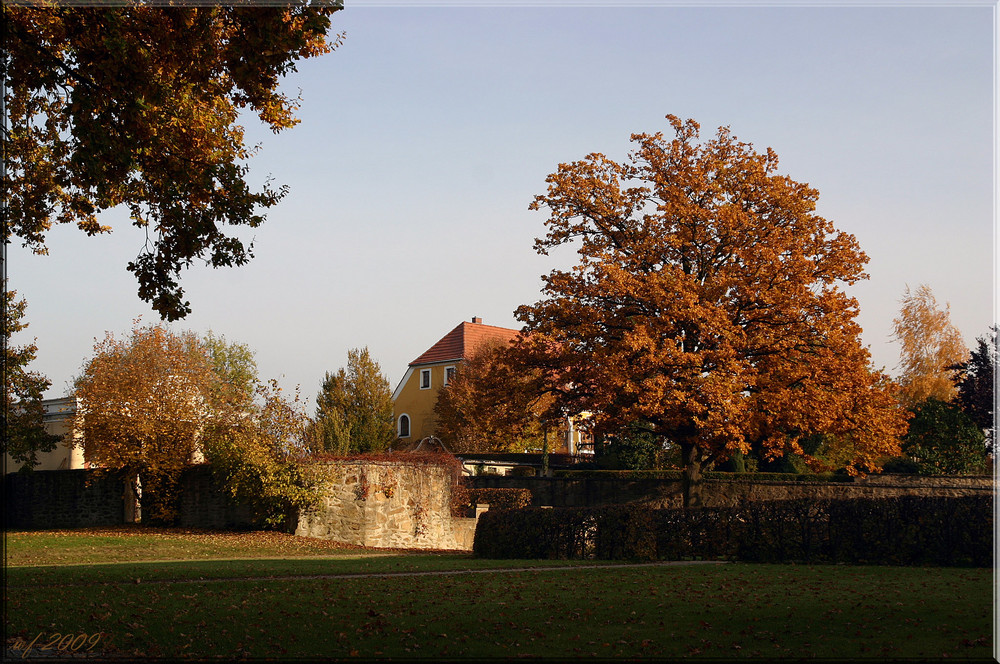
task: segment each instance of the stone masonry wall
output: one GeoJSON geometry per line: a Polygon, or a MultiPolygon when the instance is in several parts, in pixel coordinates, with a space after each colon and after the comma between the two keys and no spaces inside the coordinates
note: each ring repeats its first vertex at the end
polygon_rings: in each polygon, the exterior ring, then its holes
{"type": "Polygon", "coordinates": [[[325,494],[318,508],[299,517],[296,535],[320,538],[372,547],[430,549],[471,549],[471,533],[474,529],[475,519],[453,519],[450,512],[451,476],[448,470],[440,466],[416,463],[410,464],[347,460],[323,464],[326,481],[325,494]]]}

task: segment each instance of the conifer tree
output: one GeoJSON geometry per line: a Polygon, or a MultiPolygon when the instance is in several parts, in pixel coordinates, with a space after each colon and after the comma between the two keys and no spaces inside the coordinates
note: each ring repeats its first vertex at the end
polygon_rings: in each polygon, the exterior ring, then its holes
{"type": "Polygon", "coordinates": [[[392,395],[388,381],[381,372],[379,364],[373,360],[366,348],[349,350],[347,367],[339,369],[336,374],[326,373],[316,400],[317,405],[314,429],[315,445],[317,450],[338,454],[377,452],[387,450],[395,438],[393,419],[392,395]]]}

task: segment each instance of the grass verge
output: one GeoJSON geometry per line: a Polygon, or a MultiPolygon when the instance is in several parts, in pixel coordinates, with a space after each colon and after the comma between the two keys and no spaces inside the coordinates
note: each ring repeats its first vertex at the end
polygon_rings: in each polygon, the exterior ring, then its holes
{"type": "Polygon", "coordinates": [[[138,656],[220,658],[503,659],[520,657],[770,659],[829,657],[841,659],[953,658],[992,661],[992,570],[786,565],[631,566],[452,575],[303,578],[310,574],[436,570],[527,565],[529,561],[477,561],[462,555],[400,555],[359,558],[364,552],[354,551],[352,556],[275,561],[262,559],[168,563],[154,562],[8,569],[7,604],[8,634],[28,640],[73,637],[84,646],[99,633],[96,649],[138,656]],[[225,582],[193,581],[192,573],[231,577],[225,582]],[[185,580],[181,583],[147,583],[153,578],[185,580]],[[281,579],[240,578],[266,572],[281,579]]]}

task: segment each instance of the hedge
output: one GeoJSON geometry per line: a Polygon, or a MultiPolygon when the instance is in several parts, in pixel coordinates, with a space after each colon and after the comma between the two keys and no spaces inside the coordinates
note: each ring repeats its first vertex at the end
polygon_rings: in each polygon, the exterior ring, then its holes
{"type": "Polygon", "coordinates": [[[532,508],[490,511],[481,516],[475,535],[474,555],[487,558],[634,559],[684,560],[689,559],[788,562],[991,567],[993,562],[993,537],[992,496],[946,497],[903,496],[891,498],[836,500],[798,500],[746,503],[736,508],[651,509],[635,504],[585,508],[532,508]]]}
{"type": "Polygon", "coordinates": [[[469,496],[469,504],[473,506],[477,504],[489,504],[492,509],[516,509],[530,506],[532,499],[532,492],[526,488],[471,488],[468,490],[469,496]]]}
{"type": "MultiPolygon", "coordinates": [[[[854,478],[849,475],[830,473],[738,473],[715,471],[708,471],[703,474],[704,479],[754,483],[763,481],[786,482],[853,482],[854,478]]],[[[556,477],[571,479],[584,479],[588,478],[640,480],[645,479],[681,480],[683,475],[681,470],[605,470],[589,469],[587,470],[557,470],[552,474],[556,477]]]]}

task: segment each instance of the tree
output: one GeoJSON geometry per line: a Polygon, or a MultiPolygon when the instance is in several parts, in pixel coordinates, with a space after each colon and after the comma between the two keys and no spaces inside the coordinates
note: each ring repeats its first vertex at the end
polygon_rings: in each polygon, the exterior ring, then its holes
{"type": "Polygon", "coordinates": [[[259,391],[259,378],[254,353],[247,345],[235,342],[228,342],[223,334],[218,336],[210,331],[201,338],[201,345],[207,354],[216,377],[212,384],[212,391],[209,396],[213,409],[220,412],[235,411],[239,412],[249,408],[259,391]]]}
{"type": "Polygon", "coordinates": [[[318,500],[318,480],[304,462],[309,450],[305,445],[308,420],[297,392],[292,400],[284,399],[276,380],[257,386],[255,390],[259,403],[250,411],[230,411],[231,416],[225,421],[216,419],[204,434],[205,457],[211,462],[214,474],[234,501],[251,507],[258,522],[265,526],[274,527],[287,523],[296,510],[307,508],[318,500]]]}
{"type": "Polygon", "coordinates": [[[804,454],[799,441],[810,433],[850,434],[855,449],[850,472],[877,470],[880,457],[897,450],[905,419],[884,376],[869,369],[869,351],[860,344],[856,302],[840,289],[863,278],[867,258],[853,238],[814,213],[818,191],[775,172],[779,161],[772,149],[760,154],[721,127],[713,140],[698,145],[699,124],[667,115],[676,136],[670,141],[660,133],[632,135],[638,149],[622,164],[597,153],[560,167],[547,178],[548,192],[535,198],[530,209],[547,209],[547,235],[535,241],[535,250],[544,255],[562,245],[573,245],[581,259],[570,271],[556,270],[544,277],[543,300],[516,310],[527,334],[519,345],[523,362],[546,371],[546,387],[569,412],[593,411],[596,431],[612,431],[639,419],[681,451],[686,505],[700,505],[700,480],[703,469],[757,443],[771,455],[804,454]]]}
{"type": "Polygon", "coordinates": [[[341,8],[330,2],[269,7],[173,7],[166,9],[146,5],[94,8],[49,6],[35,7],[4,5],[3,73],[7,119],[3,132],[5,224],[3,243],[17,237],[36,253],[46,254],[46,234],[53,224],[74,223],[89,236],[112,230],[97,219],[100,212],[121,205],[128,207],[133,224],[145,230],[146,246],[127,267],[138,279],[138,295],[169,321],[184,317],[191,309],[178,282],[180,271],[199,258],[213,267],[244,265],[252,256],[252,246],[226,233],[226,225],[254,228],[265,220],[261,210],[274,206],[285,194],[287,187],[252,190],[246,181],[247,161],[255,150],[246,146],[238,115],[244,108],[252,111],[275,132],[293,126],[299,101],[278,91],[279,78],[296,69],[297,60],[329,53],[341,40],[327,41],[331,13],[341,8]]]}
{"type": "Polygon", "coordinates": [[[601,467],[629,470],[646,470],[658,468],[665,455],[663,439],[652,432],[649,426],[643,422],[635,422],[614,433],[602,436],[603,440],[599,441],[595,454],[597,464],[601,467]]]}
{"type": "Polygon", "coordinates": [[[210,423],[213,416],[206,397],[216,379],[211,363],[197,336],[190,332],[174,333],[161,326],[141,326],[137,320],[129,337],[119,340],[111,333],[95,344],[93,357],[85,364],[82,375],[76,380],[76,393],[79,400],[78,426],[82,433],[86,459],[105,469],[124,472],[127,478],[138,479],[142,489],[141,503],[144,520],[169,524],[176,515],[174,500],[181,470],[195,458],[199,433],[210,423]]]}
{"type": "Polygon", "coordinates": [[[32,469],[38,462],[37,454],[53,450],[61,438],[47,433],[44,428],[42,398],[51,383],[45,376],[27,369],[28,365],[35,360],[38,346],[34,343],[21,346],[12,346],[11,341],[14,334],[26,328],[29,324],[22,322],[27,305],[23,298],[15,301],[17,292],[5,289],[4,318],[3,324],[4,342],[3,372],[4,376],[4,452],[10,455],[13,461],[22,465],[22,469],[32,469]]]}
{"type": "Polygon", "coordinates": [[[952,365],[958,393],[957,402],[962,409],[986,435],[987,448],[993,451],[995,438],[995,372],[997,361],[997,327],[992,327],[990,335],[977,337],[977,345],[966,362],[952,365]]]}
{"type": "Polygon", "coordinates": [[[436,435],[455,453],[516,452],[542,447],[544,435],[541,415],[552,401],[539,397],[533,374],[515,363],[507,351],[509,344],[492,339],[484,343],[456,369],[455,376],[440,392],[434,409],[436,418],[436,435]]]}
{"type": "Polygon", "coordinates": [[[901,399],[909,408],[929,399],[949,402],[958,394],[949,368],[967,361],[969,354],[958,329],[951,324],[948,305],[940,309],[930,288],[922,284],[914,293],[907,287],[901,303],[900,315],[893,320],[895,338],[901,345],[898,383],[901,388],[901,399]]]}
{"type": "Polygon", "coordinates": [[[965,414],[957,404],[944,402],[933,397],[912,407],[913,416],[903,440],[902,453],[917,464],[917,472],[924,474],[962,474],[985,473],[987,466],[987,456],[983,432],[969,416],[965,414]]]}
{"type": "Polygon", "coordinates": [[[347,368],[340,368],[336,374],[326,373],[321,389],[316,398],[315,434],[317,450],[340,454],[359,452],[377,452],[386,450],[395,438],[391,389],[378,364],[373,360],[366,348],[349,350],[347,368]]]}

